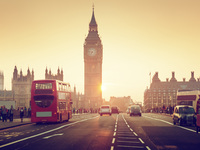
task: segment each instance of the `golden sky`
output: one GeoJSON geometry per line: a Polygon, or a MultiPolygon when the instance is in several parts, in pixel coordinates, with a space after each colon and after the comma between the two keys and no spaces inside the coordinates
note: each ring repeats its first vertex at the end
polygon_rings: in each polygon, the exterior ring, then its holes
{"type": "Polygon", "coordinates": [[[69,82],[77,87],[77,91],[84,93],[84,70],[83,47],[84,41],[88,33],[89,25],[92,15],[92,6],[94,2],[95,17],[98,25],[98,29],[103,45],[103,85],[107,88],[103,92],[103,97],[109,100],[110,96],[131,96],[133,100],[143,101],[143,95],[146,88],[150,84],[149,73],[153,74],[159,71],[159,77],[163,82],[167,78],[171,78],[171,72],[175,70],[175,76],[179,82],[184,78],[188,81],[193,70],[196,79],[200,77],[200,65],[199,61],[200,51],[200,1],[198,0],[16,0],[0,0],[0,71],[4,72],[5,82],[4,88],[11,90],[11,80],[15,64],[19,70],[22,69],[24,76],[27,72],[28,67],[35,70],[35,79],[44,79],[46,67],[51,69],[55,75],[58,67],[63,68],[64,74],[64,81],[69,82]]]}

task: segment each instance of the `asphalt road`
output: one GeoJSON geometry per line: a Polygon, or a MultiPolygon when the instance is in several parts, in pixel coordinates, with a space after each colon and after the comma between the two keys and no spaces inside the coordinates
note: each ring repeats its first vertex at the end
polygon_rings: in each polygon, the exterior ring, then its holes
{"type": "Polygon", "coordinates": [[[101,117],[97,114],[86,114],[74,117],[68,122],[49,124],[31,124],[13,128],[0,131],[0,149],[11,150],[81,150],[108,150],[135,149],[139,150],[174,149],[193,149],[191,150],[199,149],[200,145],[200,134],[195,133],[195,127],[186,126],[182,127],[175,125],[173,125],[171,117],[163,115],[157,114],[142,114],[142,117],[136,116],[131,117],[126,114],[114,114],[111,116],[101,116],[101,117]]]}
{"type": "Polygon", "coordinates": [[[184,150],[199,150],[200,148],[200,134],[198,134],[197,135],[195,126],[183,126],[173,125],[172,118],[168,116],[155,114],[143,114],[144,119],[140,119],[136,117],[132,119],[132,124],[133,128],[137,133],[137,131],[141,133],[141,137],[142,135],[148,137],[148,139],[150,139],[157,149],[163,149],[184,150]]]}

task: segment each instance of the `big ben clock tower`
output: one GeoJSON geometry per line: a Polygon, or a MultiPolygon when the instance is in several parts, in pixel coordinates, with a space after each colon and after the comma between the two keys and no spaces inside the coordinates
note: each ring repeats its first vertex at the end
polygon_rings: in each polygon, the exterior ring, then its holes
{"type": "Polygon", "coordinates": [[[97,110],[100,106],[102,103],[102,93],[101,89],[102,81],[102,65],[103,51],[103,47],[101,43],[101,40],[98,33],[98,29],[94,14],[94,7],[91,20],[89,26],[89,32],[85,40],[84,47],[84,83],[85,103],[85,108],[92,108],[93,110],[97,110]]]}

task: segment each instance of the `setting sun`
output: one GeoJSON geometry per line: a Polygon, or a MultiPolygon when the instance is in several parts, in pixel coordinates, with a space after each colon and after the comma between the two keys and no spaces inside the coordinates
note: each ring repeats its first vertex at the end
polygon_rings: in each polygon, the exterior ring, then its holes
{"type": "Polygon", "coordinates": [[[105,85],[101,85],[101,90],[103,91],[107,90],[106,89],[105,85]]]}

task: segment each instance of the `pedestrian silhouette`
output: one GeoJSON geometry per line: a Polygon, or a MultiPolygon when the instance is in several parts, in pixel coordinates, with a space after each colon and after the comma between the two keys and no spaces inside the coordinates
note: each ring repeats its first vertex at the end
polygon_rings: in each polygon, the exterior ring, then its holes
{"type": "Polygon", "coordinates": [[[21,122],[23,122],[24,111],[23,106],[20,110],[20,114],[21,122]]]}
{"type": "Polygon", "coordinates": [[[13,120],[13,116],[14,110],[12,104],[11,107],[9,111],[10,121],[11,123],[13,120]]]}

